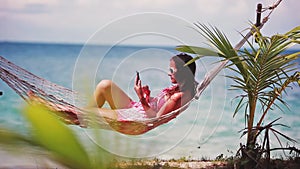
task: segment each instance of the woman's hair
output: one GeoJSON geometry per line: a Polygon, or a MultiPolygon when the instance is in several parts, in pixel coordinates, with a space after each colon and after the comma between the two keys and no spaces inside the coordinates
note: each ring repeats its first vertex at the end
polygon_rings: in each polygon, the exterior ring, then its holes
{"type": "Polygon", "coordinates": [[[179,86],[181,91],[189,90],[194,96],[195,92],[196,85],[195,78],[196,66],[195,62],[189,63],[191,64],[186,65],[189,61],[193,59],[193,57],[189,55],[184,53],[179,53],[181,54],[176,55],[171,58],[175,63],[177,69],[176,78],[177,82],[178,82],[182,85],[180,86],[179,86]]]}

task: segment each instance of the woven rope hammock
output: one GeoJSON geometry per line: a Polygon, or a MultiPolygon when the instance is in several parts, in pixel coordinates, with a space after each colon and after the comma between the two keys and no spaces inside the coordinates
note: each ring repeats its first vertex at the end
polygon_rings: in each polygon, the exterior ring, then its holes
{"type": "MultiPolygon", "coordinates": [[[[69,124],[80,125],[80,115],[87,114],[87,110],[77,107],[74,103],[82,100],[77,92],[71,90],[65,87],[60,86],[40,77],[39,77],[9,61],[0,55],[0,78],[20,96],[30,104],[32,100],[32,93],[37,99],[33,100],[40,103],[52,111],[64,122],[69,124]]],[[[98,127],[105,129],[112,129],[125,134],[135,135],[142,134],[152,129],[173,119],[187,108],[192,101],[199,98],[201,94],[214,78],[222,69],[226,65],[227,61],[224,61],[207,73],[203,81],[198,85],[196,96],[185,105],[178,109],[160,117],[156,118],[151,118],[141,121],[118,121],[107,118],[96,122],[98,127]]]]}

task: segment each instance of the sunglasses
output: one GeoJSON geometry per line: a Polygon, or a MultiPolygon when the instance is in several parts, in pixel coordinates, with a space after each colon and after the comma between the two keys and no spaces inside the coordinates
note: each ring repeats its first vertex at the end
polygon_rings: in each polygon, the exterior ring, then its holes
{"type": "Polygon", "coordinates": [[[175,71],[173,68],[169,68],[169,72],[172,74],[176,72],[175,71]]]}

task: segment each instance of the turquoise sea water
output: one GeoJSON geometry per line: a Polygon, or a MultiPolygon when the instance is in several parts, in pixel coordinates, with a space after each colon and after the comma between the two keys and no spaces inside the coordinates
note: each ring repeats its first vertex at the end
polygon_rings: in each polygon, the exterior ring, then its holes
{"type": "MultiPolygon", "coordinates": [[[[167,74],[170,57],[177,52],[171,47],[139,46],[88,46],[68,44],[11,43],[0,43],[0,55],[31,72],[50,81],[75,90],[87,95],[91,93],[97,83],[102,79],[110,79],[114,81],[134,99],[136,98],[133,88],[133,82],[136,70],[140,71],[142,83],[149,85],[153,95],[165,87],[171,85],[167,74]]],[[[191,157],[198,160],[203,157],[214,158],[220,154],[231,155],[239,148],[239,142],[245,142],[245,138],[240,138],[240,130],[244,128],[244,113],[240,113],[234,118],[232,117],[235,106],[234,97],[238,95],[237,91],[228,90],[232,81],[223,77],[230,74],[229,70],[223,70],[203,93],[199,100],[195,101],[186,111],[177,118],[162,126],[141,136],[128,136],[111,131],[98,130],[105,136],[102,140],[95,140],[91,133],[95,132],[88,129],[82,129],[76,126],[70,126],[80,137],[86,143],[94,142],[105,149],[120,156],[131,157],[153,157],[170,158],[191,157]]],[[[26,133],[26,123],[20,114],[24,101],[0,79],[0,90],[4,92],[0,99],[0,125],[22,133],[26,133]]],[[[277,128],[291,137],[300,142],[300,118],[299,114],[300,106],[300,88],[294,86],[284,96],[289,104],[290,110],[286,109],[282,112],[275,108],[268,116],[268,122],[282,116],[279,122],[287,125],[292,128],[277,128]]],[[[196,79],[200,82],[204,74],[214,66],[215,58],[205,58],[197,61],[198,69],[196,79]]],[[[273,141],[272,146],[279,145],[273,141]]],[[[280,155],[280,151],[272,155],[280,155]]],[[[299,143],[294,145],[299,148],[299,143]]]]}

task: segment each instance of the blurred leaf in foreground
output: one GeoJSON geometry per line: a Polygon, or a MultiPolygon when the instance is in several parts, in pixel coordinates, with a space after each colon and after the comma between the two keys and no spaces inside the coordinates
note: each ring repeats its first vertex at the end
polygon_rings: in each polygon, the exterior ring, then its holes
{"type": "Polygon", "coordinates": [[[54,116],[50,111],[39,105],[34,104],[27,106],[24,110],[24,114],[32,128],[32,135],[33,139],[45,149],[50,151],[53,154],[54,158],[62,164],[67,166],[71,168],[92,168],[90,159],[88,155],[74,134],[69,128],[59,121],[54,116]]]}

